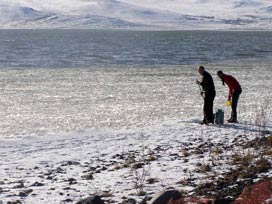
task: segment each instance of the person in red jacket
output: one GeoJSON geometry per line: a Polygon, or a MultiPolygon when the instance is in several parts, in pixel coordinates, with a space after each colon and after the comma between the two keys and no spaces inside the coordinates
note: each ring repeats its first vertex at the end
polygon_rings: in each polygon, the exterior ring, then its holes
{"type": "Polygon", "coordinates": [[[228,100],[231,100],[231,109],[232,107],[231,118],[227,121],[230,123],[237,123],[237,106],[240,94],[242,93],[242,89],[239,83],[233,76],[224,74],[222,71],[218,71],[217,73],[218,77],[222,80],[223,84],[223,85],[227,84],[229,88],[229,91],[228,100]]]}

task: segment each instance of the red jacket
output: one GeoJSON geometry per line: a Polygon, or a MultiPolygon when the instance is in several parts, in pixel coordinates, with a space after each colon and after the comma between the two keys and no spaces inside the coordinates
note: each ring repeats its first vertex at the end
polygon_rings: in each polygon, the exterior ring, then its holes
{"type": "Polygon", "coordinates": [[[222,78],[223,82],[224,82],[228,85],[229,89],[229,96],[232,96],[235,89],[236,90],[241,89],[241,87],[238,81],[233,77],[229,75],[224,74],[223,76],[223,80],[222,78]]]}

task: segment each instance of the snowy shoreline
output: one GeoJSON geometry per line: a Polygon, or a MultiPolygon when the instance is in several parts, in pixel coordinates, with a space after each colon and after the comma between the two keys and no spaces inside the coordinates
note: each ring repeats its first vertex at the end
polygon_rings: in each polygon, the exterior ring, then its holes
{"type": "MultiPolygon", "coordinates": [[[[255,155],[252,160],[260,160],[259,156],[265,148],[258,149],[243,146],[254,139],[268,137],[271,133],[272,129],[271,124],[266,127],[264,132],[254,125],[240,124],[226,125],[222,127],[212,126],[202,126],[191,121],[177,121],[176,125],[165,125],[140,131],[84,132],[80,133],[76,136],[52,138],[26,138],[18,140],[1,141],[1,158],[2,158],[0,187],[1,191],[0,200],[4,203],[19,200],[23,203],[63,203],[76,202],[90,194],[98,194],[107,195],[109,200],[114,203],[121,203],[124,198],[134,198],[140,201],[146,196],[150,197],[160,191],[173,188],[180,190],[190,195],[195,194],[197,188],[203,184],[213,182],[239,165],[232,161],[238,155],[242,156],[255,155]],[[139,193],[145,193],[139,197],[139,193]]],[[[271,166],[267,172],[258,174],[252,178],[255,182],[262,178],[272,176],[271,166]]],[[[271,164],[271,155],[264,158],[271,164]]]]}
{"type": "MultiPolygon", "coordinates": [[[[134,198],[139,202],[145,198],[149,198],[160,191],[174,188],[183,192],[187,195],[200,194],[206,184],[217,186],[226,177],[231,173],[240,169],[245,161],[250,167],[245,169],[245,174],[237,175],[236,183],[228,182],[227,189],[239,192],[242,182],[256,181],[272,176],[271,161],[271,146],[272,117],[271,106],[265,107],[265,101],[270,105],[271,99],[271,68],[269,63],[250,63],[243,65],[208,65],[207,70],[214,75],[219,68],[237,77],[242,84],[243,92],[238,107],[240,124],[226,124],[222,127],[212,126],[201,126],[195,122],[202,117],[202,103],[197,85],[191,83],[198,77],[196,67],[174,67],[162,69],[99,70],[91,71],[84,69],[1,70],[2,103],[0,155],[1,159],[0,172],[0,203],[14,202],[29,203],[74,203],[91,194],[101,194],[106,201],[113,203],[119,203],[128,198],[134,198]],[[264,172],[258,172],[259,161],[264,172]],[[253,178],[246,176],[255,173],[253,178]]],[[[230,111],[225,105],[227,90],[216,77],[215,79],[217,94],[215,102],[215,111],[221,107],[225,112],[226,120],[230,111]]]]}

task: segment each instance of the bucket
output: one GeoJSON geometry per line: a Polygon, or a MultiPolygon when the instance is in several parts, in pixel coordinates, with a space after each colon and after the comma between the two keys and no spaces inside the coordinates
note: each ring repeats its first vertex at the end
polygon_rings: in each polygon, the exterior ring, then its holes
{"type": "Polygon", "coordinates": [[[226,104],[229,108],[231,105],[232,104],[230,100],[228,100],[227,99],[226,104]]]}
{"type": "Polygon", "coordinates": [[[215,123],[218,125],[223,125],[224,123],[224,111],[222,109],[218,109],[216,113],[215,114],[215,123]]]}

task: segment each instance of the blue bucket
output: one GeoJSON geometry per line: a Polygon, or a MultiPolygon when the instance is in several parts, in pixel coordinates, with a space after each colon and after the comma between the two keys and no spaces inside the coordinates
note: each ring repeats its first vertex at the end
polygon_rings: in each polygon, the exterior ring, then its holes
{"type": "Polygon", "coordinates": [[[215,114],[215,123],[218,125],[224,125],[224,111],[222,109],[218,109],[216,113],[215,114]]]}

